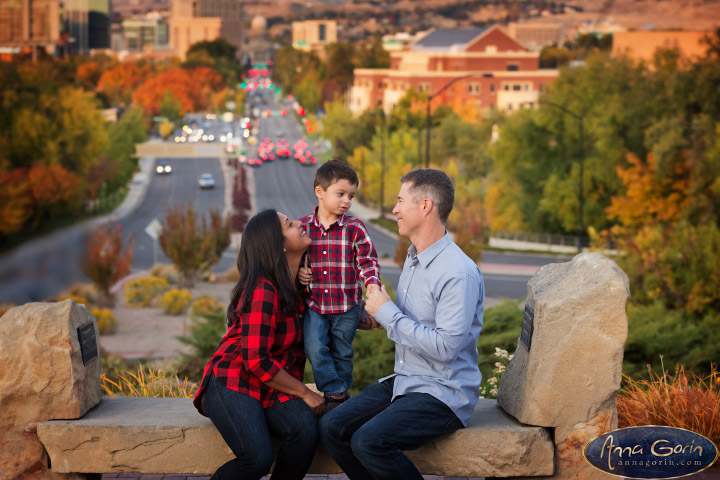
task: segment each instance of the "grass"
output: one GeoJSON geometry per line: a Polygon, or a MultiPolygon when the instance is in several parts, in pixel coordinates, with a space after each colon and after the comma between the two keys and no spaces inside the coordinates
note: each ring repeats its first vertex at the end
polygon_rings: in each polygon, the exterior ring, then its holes
{"type": "Polygon", "coordinates": [[[369,221],[376,224],[392,232],[397,232],[398,226],[397,221],[388,218],[381,217],[377,218],[374,218],[369,221]]]}
{"type": "Polygon", "coordinates": [[[720,373],[713,364],[710,374],[704,377],[685,370],[684,366],[677,367],[674,376],[663,369],[662,374],[652,371],[648,366],[649,378],[636,380],[624,375],[625,384],[616,402],[618,413],[619,427],[625,427],[645,425],[660,425],[686,429],[702,435],[713,441],[716,445],[720,444],[720,373]]]}
{"type": "Polygon", "coordinates": [[[162,369],[156,369],[138,364],[136,371],[115,369],[111,379],[106,373],[102,373],[100,378],[103,391],[109,396],[173,398],[193,398],[198,388],[198,385],[185,379],[181,380],[175,375],[162,369]]]}

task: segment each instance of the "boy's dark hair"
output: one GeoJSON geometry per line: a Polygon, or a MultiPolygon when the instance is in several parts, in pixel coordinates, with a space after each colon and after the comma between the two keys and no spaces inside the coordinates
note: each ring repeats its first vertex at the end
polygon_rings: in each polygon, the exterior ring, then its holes
{"type": "Polygon", "coordinates": [[[327,190],[332,184],[342,179],[346,180],[353,185],[359,185],[359,180],[357,174],[351,166],[346,162],[336,159],[332,159],[319,167],[316,172],[314,183],[314,188],[320,186],[323,190],[327,190]]]}
{"type": "Polygon", "coordinates": [[[424,169],[415,169],[405,174],[401,179],[401,183],[411,182],[412,186],[408,189],[416,203],[425,197],[431,198],[435,207],[438,209],[438,217],[443,224],[446,224],[454,203],[454,186],[451,180],[444,171],[435,169],[428,168],[424,169]]]}

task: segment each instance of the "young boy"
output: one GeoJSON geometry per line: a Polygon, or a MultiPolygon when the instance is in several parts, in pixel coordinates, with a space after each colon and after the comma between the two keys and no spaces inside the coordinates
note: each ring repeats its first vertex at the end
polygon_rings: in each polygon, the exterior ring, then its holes
{"type": "Polygon", "coordinates": [[[317,169],[313,188],[318,199],[318,206],[313,213],[300,219],[306,231],[313,241],[309,249],[310,271],[301,267],[300,280],[308,281],[311,292],[304,321],[304,341],[306,354],[311,363],[317,388],[324,393],[328,411],[349,398],[348,391],[352,383],[353,355],[352,343],[363,311],[361,301],[363,283],[369,292],[380,287],[380,271],[376,251],[363,222],[347,214],[359,183],[356,172],[345,162],[332,159],[317,169]]]}

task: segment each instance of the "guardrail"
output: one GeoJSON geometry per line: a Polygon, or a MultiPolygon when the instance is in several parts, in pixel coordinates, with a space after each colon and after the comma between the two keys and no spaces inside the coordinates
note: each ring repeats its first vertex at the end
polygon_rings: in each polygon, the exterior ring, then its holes
{"type": "MultiPolygon", "coordinates": [[[[572,253],[577,251],[578,247],[578,236],[573,236],[543,233],[495,231],[490,234],[489,241],[490,247],[520,250],[527,250],[546,251],[562,253],[572,253]]],[[[588,236],[581,238],[581,246],[583,250],[587,249],[590,245],[590,240],[588,236]]]]}

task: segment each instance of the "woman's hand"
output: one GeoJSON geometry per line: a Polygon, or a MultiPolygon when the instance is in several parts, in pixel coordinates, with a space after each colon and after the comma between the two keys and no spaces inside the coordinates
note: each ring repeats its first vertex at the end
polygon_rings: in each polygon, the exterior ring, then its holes
{"type": "Polygon", "coordinates": [[[309,285],[312,279],[312,272],[310,268],[306,267],[300,267],[298,273],[298,277],[300,284],[305,286],[309,285]]]}
{"type": "Polygon", "coordinates": [[[321,416],[324,410],[325,404],[323,397],[318,394],[307,388],[305,394],[301,396],[301,399],[309,406],[311,410],[317,417],[321,416]]]}

